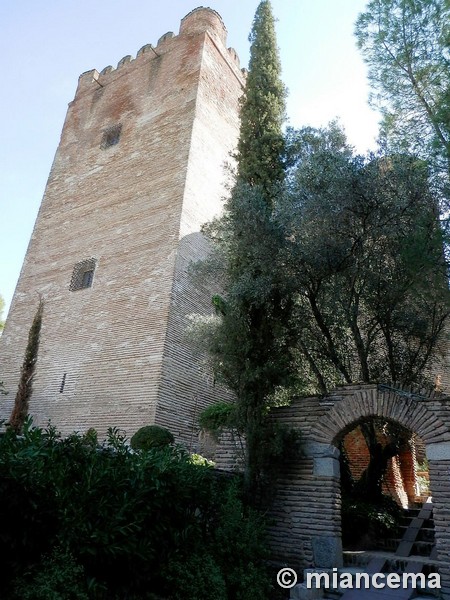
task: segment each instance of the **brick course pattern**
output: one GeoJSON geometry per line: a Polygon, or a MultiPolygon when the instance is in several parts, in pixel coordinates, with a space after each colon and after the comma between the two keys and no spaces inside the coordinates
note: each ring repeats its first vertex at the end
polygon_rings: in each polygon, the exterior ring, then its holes
{"type": "MultiPolygon", "coordinates": [[[[415,466],[415,449],[413,435],[409,443],[409,448],[401,450],[399,454],[390,459],[384,479],[383,488],[384,493],[393,497],[404,509],[414,504],[419,494],[415,466]]],[[[368,466],[370,459],[370,453],[360,428],[359,426],[344,437],[343,443],[349,462],[349,466],[351,474],[354,480],[358,480],[368,466]]],[[[378,431],[377,436],[378,441],[383,447],[391,441],[389,437],[378,431]]]]}
{"type": "Polygon", "coordinates": [[[207,249],[199,227],[220,211],[226,177],[223,166],[236,144],[239,127],[239,100],[245,80],[235,50],[226,48],[226,29],[218,13],[200,7],[182,19],[179,36],[169,33],[161,37],[156,47],[145,45],[134,58],[126,55],[116,67],[81,74],[75,97],[69,106],[60,141],[0,345],[0,372],[10,395],[1,398],[0,419],[9,419],[29,330],[40,294],[45,298],[42,334],[30,411],[37,425],[46,425],[49,419],[64,433],[94,427],[103,435],[108,426],[118,426],[130,436],[142,425],[156,423],[170,428],[178,440],[190,445],[197,437],[197,412],[225,393],[213,386],[212,376],[205,377],[183,333],[189,313],[211,313],[210,290],[196,289],[187,274],[189,261],[204,257],[207,249]],[[94,260],[95,270],[91,287],[69,290],[75,265],[88,259],[94,260]]]}
{"type": "MultiPolygon", "coordinates": [[[[450,396],[434,391],[405,389],[393,385],[357,385],[343,387],[325,397],[298,398],[290,406],[273,409],[272,419],[299,430],[303,445],[303,455],[294,463],[285,465],[276,482],[276,495],[271,515],[273,524],[269,531],[273,558],[299,572],[308,567],[327,568],[339,567],[342,563],[341,526],[341,500],[338,444],[363,419],[376,416],[395,422],[418,435],[425,445],[429,464],[430,485],[433,502],[433,514],[435,519],[436,543],[443,589],[442,598],[450,600],[450,536],[448,524],[450,517],[450,396]]],[[[235,467],[234,458],[239,451],[238,444],[226,434],[215,452],[216,463],[222,470],[235,467]]]]}

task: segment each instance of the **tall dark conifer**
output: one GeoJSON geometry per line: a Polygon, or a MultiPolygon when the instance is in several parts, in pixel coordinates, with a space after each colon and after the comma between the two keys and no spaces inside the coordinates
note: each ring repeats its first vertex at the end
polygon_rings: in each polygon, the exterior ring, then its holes
{"type": "Polygon", "coordinates": [[[18,388],[15,399],[14,405],[9,422],[10,427],[14,429],[16,432],[20,433],[22,429],[29,410],[29,403],[32,393],[32,387],[37,359],[40,339],[40,334],[43,314],[44,302],[41,298],[29,332],[28,341],[22,366],[18,388]]]}
{"type": "Polygon", "coordinates": [[[276,41],[274,22],[270,0],[262,0],[257,9],[249,39],[251,43],[249,70],[241,106],[241,125],[237,151],[237,180],[219,227],[224,234],[226,258],[226,300],[222,307],[222,325],[218,338],[220,369],[226,373],[227,384],[236,392],[239,420],[246,437],[246,477],[248,497],[254,500],[264,487],[264,474],[268,441],[271,436],[265,418],[271,394],[286,381],[290,363],[287,340],[289,306],[284,302],[277,269],[278,254],[282,241],[274,217],[273,208],[284,177],[283,155],[284,145],[282,126],[285,115],[285,88],[280,77],[281,68],[276,41]]]}
{"type": "Polygon", "coordinates": [[[282,126],[285,116],[285,88],[280,78],[281,68],[276,39],[274,20],[270,0],[262,0],[258,6],[249,38],[251,44],[249,70],[241,108],[241,126],[237,152],[238,168],[238,178],[251,185],[259,185],[267,192],[272,186],[283,179],[284,171],[282,158],[284,146],[284,139],[282,133],[282,126]]]}
{"type": "Polygon", "coordinates": [[[203,228],[213,243],[214,253],[206,264],[208,271],[223,282],[224,297],[216,295],[212,301],[221,319],[210,336],[205,335],[217,378],[226,384],[235,394],[238,426],[246,435],[245,476],[248,500],[254,504],[267,488],[267,465],[273,466],[283,444],[266,419],[275,391],[288,385],[293,372],[290,348],[290,319],[292,304],[287,296],[280,263],[284,240],[284,235],[277,222],[275,209],[284,181],[284,141],[282,127],[285,111],[285,89],[280,77],[280,65],[270,0],[262,0],[257,9],[250,37],[251,44],[249,70],[241,106],[241,126],[237,152],[237,178],[222,216],[203,228]]]}

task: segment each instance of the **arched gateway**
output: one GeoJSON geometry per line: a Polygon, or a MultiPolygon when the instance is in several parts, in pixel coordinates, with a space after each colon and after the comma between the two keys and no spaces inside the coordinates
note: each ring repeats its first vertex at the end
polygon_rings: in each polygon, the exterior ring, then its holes
{"type": "Polygon", "coordinates": [[[273,551],[279,559],[298,571],[305,567],[330,568],[342,566],[340,469],[338,445],[341,439],[360,422],[370,417],[379,417],[397,423],[420,436],[425,443],[429,469],[435,527],[435,537],[443,597],[450,600],[450,397],[436,392],[408,389],[390,385],[364,385],[343,387],[326,397],[299,398],[289,406],[277,408],[274,412],[275,420],[300,430],[304,452],[301,459],[285,468],[278,481],[276,497],[273,510],[274,524],[270,532],[273,551]]]}

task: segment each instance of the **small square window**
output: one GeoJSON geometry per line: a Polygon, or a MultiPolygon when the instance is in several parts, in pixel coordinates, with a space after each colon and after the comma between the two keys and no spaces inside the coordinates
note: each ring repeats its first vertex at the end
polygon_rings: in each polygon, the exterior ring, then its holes
{"type": "Polygon", "coordinates": [[[104,131],[102,140],[100,148],[105,149],[114,145],[118,144],[120,138],[122,126],[121,124],[117,124],[109,127],[104,131]]]}
{"type": "Polygon", "coordinates": [[[92,287],[97,260],[94,258],[89,258],[75,264],[72,275],[71,281],[69,287],[70,291],[74,291],[78,290],[85,289],[92,287]]]}

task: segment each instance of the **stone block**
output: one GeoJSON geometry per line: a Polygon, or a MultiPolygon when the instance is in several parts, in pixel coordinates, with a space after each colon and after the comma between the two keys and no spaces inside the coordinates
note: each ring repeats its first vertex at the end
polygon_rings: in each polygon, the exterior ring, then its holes
{"type": "Polygon", "coordinates": [[[310,589],[306,587],[306,583],[296,584],[298,585],[291,589],[290,600],[314,600],[323,598],[324,593],[323,589],[319,588],[312,588],[310,589]]]}
{"type": "Polygon", "coordinates": [[[332,568],[336,567],[339,568],[343,566],[342,549],[342,543],[341,538],[329,535],[331,536],[317,536],[312,539],[312,543],[314,560],[314,564],[321,568],[332,568]]]}
{"type": "Polygon", "coordinates": [[[431,461],[435,461],[450,460],[450,442],[441,442],[439,443],[434,443],[426,445],[426,453],[427,459],[431,461]]]}
{"type": "Polygon", "coordinates": [[[302,444],[302,449],[304,454],[306,458],[327,457],[339,459],[339,449],[332,445],[318,442],[313,442],[309,441],[302,444]]]}
{"type": "Polygon", "coordinates": [[[314,458],[314,470],[313,472],[315,476],[322,476],[340,478],[340,467],[339,462],[336,458],[320,457],[318,458],[314,458]]]}

